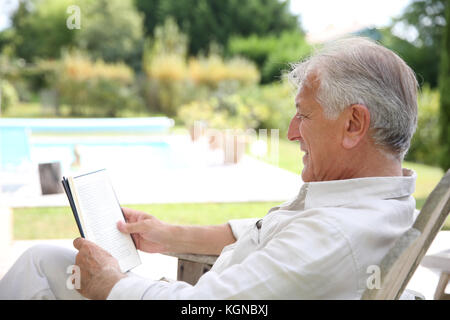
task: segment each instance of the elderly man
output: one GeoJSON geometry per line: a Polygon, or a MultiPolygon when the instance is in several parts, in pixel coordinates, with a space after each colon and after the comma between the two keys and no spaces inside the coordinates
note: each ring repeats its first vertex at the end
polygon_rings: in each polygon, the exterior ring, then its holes
{"type": "Polygon", "coordinates": [[[0,297],[5,298],[60,298],[121,299],[359,299],[366,288],[370,267],[378,265],[398,237],[414,223],[415,201],[411,195],[414,190],[416,175],[411,171],[400,167],[417,123],[417,82],[413,71],[393,52],[364,38],[349,38],[330,43],[307,60],[295,65],[289,76],[299,90],[295,98],[295,113],[289,126],[288,137],[291,141],[297,141],[304,152],[302,177],[304,184],[295,198],[272,209],[261,219],[232,220],[225,224],[216,226],[188,226],[167,224],[145,213],[124,208],[127,223],[118,223],[119,230],[134,237],[138,249],[147,252],[168,252],[210,254],[221,254],[212,269],[201,277],[195,286],[179,281],[171,282],[146,279],[130,274],[121,274],[116,259],[93,243],[81,238],[75,239],[74,245],[78,253],[57,248],[39,246],[31,249],[20,258],[0,283],[0,297]],[[81,270],[81,287],[78,291],[66,289],[67,265],[77,264],[81,270]]]}

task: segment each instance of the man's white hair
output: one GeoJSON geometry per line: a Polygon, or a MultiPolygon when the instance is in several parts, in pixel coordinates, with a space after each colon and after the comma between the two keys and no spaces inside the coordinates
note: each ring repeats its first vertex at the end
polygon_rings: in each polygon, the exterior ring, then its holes
{"type": "Polygon", "coordinates": [[[307,59],[292,65],[292,69],[288,75],[289,80],[300,90],[309,74],[314,73],[320,81],[316,98],[319,103],[323,106],[325,115],[328,119],[336,119],[345,108],[355,104],[361,104],[366,106],[370,113],[370,134],[375,143],[402,159],[409,148],[411,139],[417,126],[417,98],[418,84],[414,72],[400,57],[390,50],[366,38],[360,37],[352,37],[334,41],[326,44],[307,59]]]}

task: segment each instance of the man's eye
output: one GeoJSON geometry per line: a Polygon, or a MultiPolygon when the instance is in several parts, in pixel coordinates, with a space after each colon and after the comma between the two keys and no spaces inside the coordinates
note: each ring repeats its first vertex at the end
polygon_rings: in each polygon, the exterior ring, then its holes
{"type": "Polygon", "coordinates": [[[297,114],[296,117],[296,118],[302,120],[306,118],[306,116],[301,114],[297,114]]]}

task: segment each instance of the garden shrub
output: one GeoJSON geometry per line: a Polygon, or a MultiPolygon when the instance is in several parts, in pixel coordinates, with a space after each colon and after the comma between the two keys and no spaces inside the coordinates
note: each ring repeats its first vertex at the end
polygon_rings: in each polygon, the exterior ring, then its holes
{"type": "Polygon", "coordinates": [[[287,83],[282,82],[269,85],[248,87],[244,87],[232,94],[212,97],[206,100],[196,101],[183,105],[178,112],[178,116],[179,120],[188,125],[192,125],[196,121],[202,121],[208,124],[208,126],[220,129],[279,129],[281,133],[286,133],[291,118],[295,112],[293,92],[287,83]]]}
{"type": "Polygon", "coordinates": [[[417,129],[412,139],[410,148],[405,158],[406,160],[435,166],[438,165],[439,152],[440,148],[439,141],[439,129],[438,125],[439,113],[439,92],[436,90],[432,90],[428,85],[424,85],[422,88],[418,98],[418,124],[417,129]]]}
{"type": "Polygon", "coordinates": [[[1,103],[1,111],[2,113],[12,106],[16,105],[19,101],[18,96],[16,90],[10,82],[4,79],[0,81],[1,88],[0,92],[1,96],[0,95],[1,103]]]}
{"type": "Polygon", "coordinates": [[[241,37],[234,37],[229,40],[228,50],[230,55],[239,55],[247,58],[255,62],[260,69],[261,75],[261,83],[267,83],[280,80],[283,71],[287,68],[290,63],[299,61],[310,53],[311,49],[303,34],[297,31],[285,31],[279,36],[272,35],[264,36],[259,36],[253,35],[247,38],[241,37]]]}
{"type": "Polygon", "coordinates": [[[134,76],[133,72],[129,67],[122,63],[106,63],[101,60],[93,61],[83,54],[79,53],[70,54],[66,52],[61,60],[56,65],[53,75],[54,87],[57,89],[61,102],[71,106],[70,116],[101,116],[114,117],[119,115],[122,110],[129,109],[137,110],[142,108],[142,103],[136,92],[134,85],[134,76]]]}
{"type": "Polygon", "coordinates": [[[220,55],[212,54],[206,57],[191,58],[188,63],[189,77],[196,85],[205,85],[212,89],[217,89],[221,82],[236,81],[239,86],[243,86],[252,85],[258,83],[260,77],[259,72],[254,63],[242,58],[233,58],[226,61],[220,55]]]}
{"type": "Polygon", "coordinates": [[[144,69],[148,78],[144,94],[146,100],[152,111],[161,112],[169,116],[177,116],[180,106],[188,104],[193,101],[200,101],[207,100],[211,97],[235,92],[238,88],[255,84],[259,82],[260,74],[254,63],[246,59],[237,57],[226,60],[212,49],[207,56],[187,57],[187,38],[179,29],[173,19],[168,19],[163,26],[157,27],[153,39],[147,41],[144,51],[144,69]]]}

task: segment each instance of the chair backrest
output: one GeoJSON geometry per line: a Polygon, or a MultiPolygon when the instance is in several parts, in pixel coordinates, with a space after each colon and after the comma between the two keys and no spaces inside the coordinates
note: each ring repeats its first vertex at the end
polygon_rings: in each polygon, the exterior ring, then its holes
{"type": "Polygon", "coordinates": [[[411,228],[401,236],[383,259],[380,265],[381,285],[379,289],[371,289],[367,288],[363,294],[361,299],[399,299],[406,286],[423,258],[435,237],[440,230],[444,222],[450,211],[450,169],[444,176],[428,197],[419,215],[411,228]]]}

